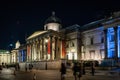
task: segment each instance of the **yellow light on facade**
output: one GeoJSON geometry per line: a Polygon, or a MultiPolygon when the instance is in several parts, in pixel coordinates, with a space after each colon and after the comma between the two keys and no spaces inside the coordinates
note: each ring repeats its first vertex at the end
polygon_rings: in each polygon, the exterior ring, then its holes
{"type": "Polygon", "coordinates": [[[45,39],[46,44],[48,41],[48,39],[45,39]]]}
{"type": "Polygon", "coordinates": [[[9,53],[9,51],[5,52],[8,53],[9,53]]]}

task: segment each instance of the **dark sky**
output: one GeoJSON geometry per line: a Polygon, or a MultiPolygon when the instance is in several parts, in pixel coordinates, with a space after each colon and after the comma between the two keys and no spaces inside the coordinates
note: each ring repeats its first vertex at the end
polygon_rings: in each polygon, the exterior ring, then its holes
{"type": "Polygon", "coordinates": [[[100,19],[104,18],[105,15],[109,15],[107,14],[110,13],[114,11],[119,11],[120,9],[120,4],[119,0],[83,0],[85,1],[79,0],[43,0],[36,1],[38,0],[23,0],[25,1],[19,0],[14,0],[16,1],[8,0],[2,0],[4,1],[0,2],[0,49],[7,49],[9,44],[13,43],[13,44],[18,40],[22,43],[26,42],[25,41],[25,36],[29,36],[31,34],[35,31],[39,30],[43,30],[44,21],[49,17],[51,16],[51,12],[54,11],[56,12],[56,16],[60,18],[62,22],[63,27],[65,27],[70,26],[74,24],[78,24],[81,26],[84,24],[100,19]]]}

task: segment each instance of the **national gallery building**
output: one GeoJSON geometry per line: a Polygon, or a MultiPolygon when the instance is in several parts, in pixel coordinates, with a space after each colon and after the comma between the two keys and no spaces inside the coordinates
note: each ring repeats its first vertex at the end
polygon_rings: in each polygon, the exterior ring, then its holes
{"type": "Polygon", "coordinates": [[[113,13],[110,17],[106,18],[96,21],[92,22],[82,26],[77,25],[77,24],[69,26],[69,27],[62,28],[62,24],[60,19],[57,17],[56,16],[54,11],[51,16],[46,20],[44,26],[44,30],[38,31],[37,31],[32,34],[26,39],[27,51],[26,60],[29,61],[33,61],[52,60],[58,60],[62,59],[71,60],[96,60],[100,62],[103,60],[107,59],[114,60],[117,62],[119,61],[120,57],[120,12],[117,12],[113,13]]]}

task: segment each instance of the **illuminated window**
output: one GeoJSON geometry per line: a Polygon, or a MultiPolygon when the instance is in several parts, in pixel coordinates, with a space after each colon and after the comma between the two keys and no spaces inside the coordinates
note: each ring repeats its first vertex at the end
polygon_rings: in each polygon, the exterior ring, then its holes
{"type": "Polygon", "coordinates": [[[101,59],[104,59],[105,58],[105,54],[103,49],[101,49],[100,52],[101,59]]]}
{"type": "Polygon", "coordinates": [[[95,57],[95,50],[91,50],[90,53],[90,59],[94,59],[95,57]]]}

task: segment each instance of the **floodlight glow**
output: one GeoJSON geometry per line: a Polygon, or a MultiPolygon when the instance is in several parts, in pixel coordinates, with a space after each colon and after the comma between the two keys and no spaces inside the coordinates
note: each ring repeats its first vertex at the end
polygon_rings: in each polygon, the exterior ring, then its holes
{"type": "Polygon", "coordinates": [[[9,51],[6,51],[6,53],[9,53],[9,51]]]}
{"type": "Polygon", "coordinates": [[[45,39],[46,44],[48,41],[48,39],[45,39]]]}
{"type": "Polygon", "coordinates": [[[107,57],[109,58],[113,58],[115,53],[114,54],[115,49],[114,36],[113,38],[114,34],[114,31],[113,26],[112,28],[108,28],[107,35],[107,41],[108,53],[107,57]]]}
{"type": "MultiPolygon", "coordinates": [[[[114,35],[114,29],[112,28],[108,28],[107,37],[107,41],[108,53],[107,57],[110,58],[116,57],[115,56],[115,41],[111,41],[114,37],[115,33],[114,35]]],[[[117,35],[118,39],[118,45],[117,43],[118,49],[118,56],[120,59],[120,26],[118,26],[118,32],[117,30],[118,37],[117,35]]]]}
{"type": "Polygon", "coordinates": [[[120,59],[120,26],[118,26],[118,56],[120,59]]]}

